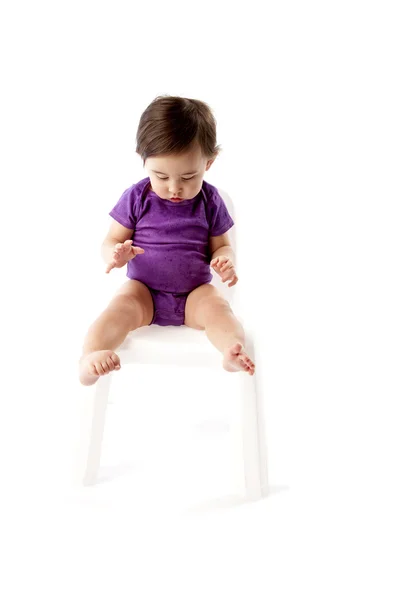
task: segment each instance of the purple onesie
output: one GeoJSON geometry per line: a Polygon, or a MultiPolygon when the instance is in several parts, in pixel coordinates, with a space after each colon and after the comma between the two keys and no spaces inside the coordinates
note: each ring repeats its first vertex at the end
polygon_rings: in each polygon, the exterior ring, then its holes
{"type": "Polygon", "coordinates": [[[146,177],[126,190],[109,214],[124,227],[134,230],[132,237],[133,245],[143,248],[146,252],[127,262],[127,277],[142,282],[148,287],[153,299],[154,313],[152,324],[167,325],[183,325],[186,300],[189,293],[197,287],[211,281],[209,241],[209,237],[221,235],[230,229],[234,223],[216,187],[203,180],[202,189],[195,197],[176,203],[159,197],[150,187],[150,178],[146,177]]]}

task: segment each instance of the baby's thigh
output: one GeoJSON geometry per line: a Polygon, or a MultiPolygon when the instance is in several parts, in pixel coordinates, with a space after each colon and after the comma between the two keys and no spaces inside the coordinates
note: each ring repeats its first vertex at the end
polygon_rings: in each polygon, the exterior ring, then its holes
{"type": "Polygon", "coordinates": [[[141,327],[150,324],[153,318],[154,309],[152,296],[147,286],[138,280],[128,280],[119,288],[110,303],[109,308],[118,309],[129,318],[131,317],[133,328],[141,327]]]}

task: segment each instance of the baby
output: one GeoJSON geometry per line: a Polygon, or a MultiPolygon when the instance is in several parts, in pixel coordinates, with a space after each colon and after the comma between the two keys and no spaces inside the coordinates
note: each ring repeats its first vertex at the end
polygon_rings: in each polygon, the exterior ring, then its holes
{"type": "Polygon", "coordinates": [[[230,288],[238,282],[228,231],[234,223],[216,187],[202,180],[221,150],[216,144],[216,121],[208,105],[201,101],[182,97],[160,96],[151,103],[141,116],[137,133],[137,151],[149,176],[128,188],[109,213],[113,220],[101,248],[107,274],[114,268],[121,268],[127,265],[127,280],[116,293],[107,307],[93,323],[87,332],[79,365],[80,382],[84,385],[92,385],[102,376],[121,367],[119,357],[115,352],[130,331],[153,324],[162,326],[183,324],[194,329],[204,330],[211,343],[223,354],[223,368],[232,372],[242,370],[253,376],[256,367],[246,351],[244,330],[232,311],[229,304],[211,283],[212,277],[210,266],[230,288]]]}

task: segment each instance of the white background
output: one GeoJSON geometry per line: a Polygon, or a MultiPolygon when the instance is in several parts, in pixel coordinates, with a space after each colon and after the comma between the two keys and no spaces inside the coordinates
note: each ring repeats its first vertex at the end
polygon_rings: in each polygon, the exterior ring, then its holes
{"type": "Polygon", "coordinates": [[[1,374],[1,496],[2,596],[8,600],[39,595],[43,598],[236,598],[399,598],[399,323],[399,55],[399,25],[394,2],[356,2],[188,3],[83,2],[5,2],[0,12],[1,76],[1,243],[2,247],[1,374]],[[81,491],[70,484],[79,421],[81,388],[77,382],[77,363],[85,331],[125,276],[119,272],[105,276],[99,248],[109,224],[108,213],[125,189],[146,175],[135,151],[135,135],[141,112],[158,95],[165,93],[203,99],[213,108],[223,151],[208,173],[207,181],[227,191],[235,201],[239,231],[238,282],[248,307],[246,324],[255,331],[264,377],[271,495],[256,504],[235,504],[233,482],[229,477],[229,401],[236,402],[232,377],[200,379],[192,372],[120,373],[118,401],[109,408],[100,485],[81,491]]]}

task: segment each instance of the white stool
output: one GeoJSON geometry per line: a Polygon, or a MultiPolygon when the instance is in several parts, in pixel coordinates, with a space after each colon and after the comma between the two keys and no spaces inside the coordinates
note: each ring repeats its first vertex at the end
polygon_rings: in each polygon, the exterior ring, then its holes
{"type": "MultiPolygon", "coordinates": [[[[120,357],[122,365],[135,363],[140,364],[166,364],[184,366],[197,366],[201,368],[222,369],[222,356],[212,345],[204,331],[195,330],[183,325],[178,327],[171,326],[163,327],[155,326],[143,327],[129,334],[123,343],[116,351],[120,357]]],[[[251,377],[248,373],[240,372],[231,375],[239,380],[240,389],[243,462],[243,488],[248,499],[255,500],[268,494],[265,435],[262,402],[256,368],[255,374],[251,377]]],[[[93,388],[89,419],[89,435],[84,468],[83,483],[87,485],[95,483],[100,463],[101,450],[110,386],[116,371],[100,378],[93,388]]],[[[252,335],[246,330],[246,349],[253,358],[255,356],[252,335]]]]}
{"type": "MultiPolygon", "coordinates": [[[[222,370],[222,355],[212,345],[204,331],[195,330],[185,326],[152,326],[142,327],[128,334],[121,346],[115,350],[120,357],[122,365],[135,363],[142,364],[165,364],[216,369],[222,370]]],[[[243,454],[243,488],[247,499],[256,500],[268,494],[267,461],[260,376],[262,367],[255,354],[253,336],[243,322],[246,338],[246,349],[252,359],[256,359],[256,370],[253,376],[243,372],[231,374],[240,383],[240,396],[242,405],[241,416],[241,434],[243,454]]],[[[83,483],[86,485],[95,483],[100,463],[101,450],[110,386],[116,371],[101,377],[90,391],[88,439],[86,438],[83,483]]],[[[214,273],[213,283],[230,302],[235,314],[239,319],[232,301],[237,294],[235,286],[228,288],[214,273]]],[[[231,215],[234,216],[233,202],[225,192],[218,190],[225,202],[231,215]]],[[[236,225],[230,232],[231,244],[236,254],[236,225]]]]}

